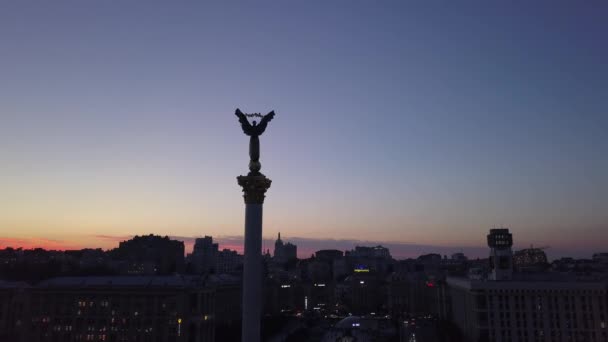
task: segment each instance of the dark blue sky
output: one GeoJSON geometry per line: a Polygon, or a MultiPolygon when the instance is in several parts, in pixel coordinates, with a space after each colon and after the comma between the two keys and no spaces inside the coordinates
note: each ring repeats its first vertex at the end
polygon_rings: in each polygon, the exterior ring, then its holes
{"type": "Polygon", "coordinates": [[[509,225],[519,246],[548,244],[560,253],[588,255],[608,244],[608,43],[608,5],[602,1],[431,2],[308,1],[299,3],[269,2],[166,3],[145,1],[61,1],[45,2],[9,1],[0,3],[0,209],[0,236],[23,239],[50,236],[79,244],[96,234],[153,233],[192,236],[204,234],[232,236],[242,234],[242,200],[235,178],[247,169],[247,141],[232,113],[237,106],[246,112],[278,112],[261,141],[263,171],[274,181],[266,202],[265,235],[273,238],[279,229],[286,237],[350,239],[456,246],[481,246],[491,225],[509,225]]]}

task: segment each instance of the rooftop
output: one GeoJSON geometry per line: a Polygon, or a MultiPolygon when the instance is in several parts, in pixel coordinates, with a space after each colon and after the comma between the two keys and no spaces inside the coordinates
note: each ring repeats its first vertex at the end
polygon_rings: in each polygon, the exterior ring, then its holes
{"type": "Polygon", "coordinates": [[[524,279],[505,281],[475,280],[458,277],[448,277],[447,282],[449,286],[458,287],[470,290],[481,289],[492,289],[501,290],[506,289],[529,290],[573,290],[578,289],[583,290],[606,290],[608,287],[608,282],[604,280],[586,280],[582,281],[574,278],[564,278],[560,279],[548,275],[544,278],[539,277],[535,279],[524,279]]]}
{"type": "Polygon", "coordinates": [[[192,287],[202,283],[202,278],[193,276],[153,276],[139,275],[137,276],[101,276],[79,277],[59,277],[49,279],[40,283],[37,287],[42,288],[81,287],[79,288],[102,287],[156,287],[192,287]]]}

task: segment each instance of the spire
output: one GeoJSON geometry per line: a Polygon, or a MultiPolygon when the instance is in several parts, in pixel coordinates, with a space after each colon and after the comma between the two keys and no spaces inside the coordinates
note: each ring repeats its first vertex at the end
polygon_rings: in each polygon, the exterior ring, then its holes
{"type": "Polygon", "coordinates": [[[277,252],[277,250],[282,248],[284,244],[283,243],[280,236],[280,232],[279,231],[277,240],[275,242],[275,255],[277,252]]]}

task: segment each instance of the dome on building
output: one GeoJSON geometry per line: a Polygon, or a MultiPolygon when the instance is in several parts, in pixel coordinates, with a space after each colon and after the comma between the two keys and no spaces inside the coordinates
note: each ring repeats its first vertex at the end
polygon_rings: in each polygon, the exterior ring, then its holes
{"type": "Polygon", "coordinates": [[[547,258],[545,253],[542,249],[538,248],[528,248],[515,252],[513,257],[514,265],[517,269],[522,270],[533,268],[545,267],[548,263],[547,258]]]}

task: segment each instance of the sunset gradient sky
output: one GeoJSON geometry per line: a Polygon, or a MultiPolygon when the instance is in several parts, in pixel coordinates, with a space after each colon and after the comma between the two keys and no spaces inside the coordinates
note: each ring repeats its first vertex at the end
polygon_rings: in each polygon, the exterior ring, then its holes
{"type": "Polygon", "coordinates": [[[550,245],[549,255],[590,256],[592,252],[607,251],[608,237],[608,3],[603,1],[465,2],[351,1],[257,2],[51,1],[1,1],[0,10],[0,246],[114,247],[122,237],[151,233],[189,238],[210,234],[229,246],[243,234],[244,203],[235,177],[247,171],[247,138],[241,131],[233,110],[265,113],[273,109],[278,113],[261,139],[262,170],[273,182],[265,204],[264,235],[270,240],[281,230],[282,236],[308,242],[303,254],[327,244],[326,238],[345,248],[359,242],[393,244],[396,255],[419,253],[410,246],[429,246],[421,251],[480,250],[491,225],[509,226],[517,246],[550,245]]]}

